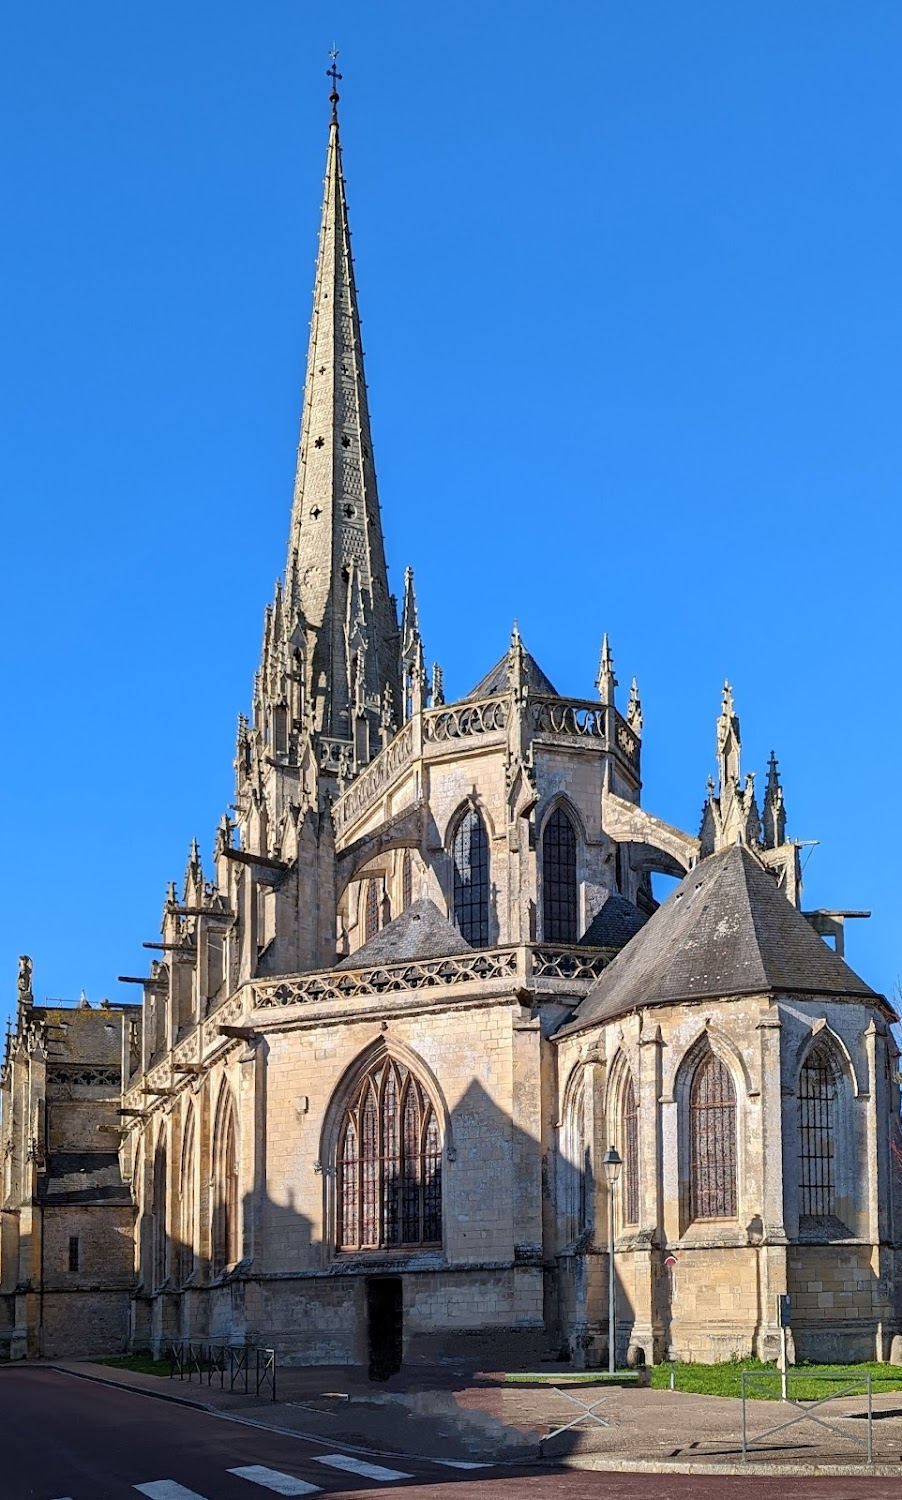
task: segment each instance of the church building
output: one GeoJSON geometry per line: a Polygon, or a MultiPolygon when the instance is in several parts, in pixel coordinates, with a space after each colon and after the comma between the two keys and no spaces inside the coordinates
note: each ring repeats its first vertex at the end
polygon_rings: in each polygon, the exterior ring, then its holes
{"type": "MultiPolygon", "coordinates": [[[[780,1295],[790,1294],[793,1341],[799,1358],[882,1358],[900,1324],[899,1092],[893,1009],[844,963],[842,913],[803,913],[798,848],[788,837],[783,790],[773,756],[761,805],[740,767],[740,723],[727,685],[716,724],[717,768],[697,834],[680,830],[641,806],[642,711],[636,680],[621,700],[607,636],[596,683],[583,700],[560,696],[518,633],[486,650],[486,674],[463,699],[446,703],[440,668],[428,670],[410,569],[399,611],[387,576],[333,79],[332,107],[299,451],[285,573],[267,610],[250,716],[238,719],[234,806],[221,817],[209,866],[193,842],[182,887],[169,886],[133,1048],[122,1042],[117,1179],[130,1193],[134,1234],[128,1340],[137,1349],[192,1335],[274,1345],[283,1363],[363,1363],[384,1374],[403,1360],[448,1358],[529,1364],[551,1353],[588,1366],[607,1359],[609,1240],[613,1233],[616,1359],[775,1357],[780,1295]],[[651,892],[655,871],[680,880],[660,907],[651,892]],[[611,1189],[602,1162],[612,1146],[623,1165],[611,1189]]],[[[35,1020],[21,1007],[4,1074],[5,1119],[35,1020]]],[[[7,1172],[4,1214],[28,1211],[12,1193],[7,1172]]]]}

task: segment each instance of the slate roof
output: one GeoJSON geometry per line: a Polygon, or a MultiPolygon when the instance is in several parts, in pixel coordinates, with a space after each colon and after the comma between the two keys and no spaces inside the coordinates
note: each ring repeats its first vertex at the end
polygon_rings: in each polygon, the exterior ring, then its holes
{"type": "Polygon", "coordinates": [[[622,948],[632,939],[649,920],[648,915],[618,893],[611,893],[577,945],[622,948]]]}
{"type": "Polygon", "coordinates": [[[473,951],[457,928],[450,923],[431,899],[424,897],[412,903],[363,946],[338,964],[339,969],[356,969],[412,959],[446,957],[473,951]]]}
{"type": "MultiPolygon", "coordinates": [[[[491,670],[462,701],[482,698],[505,693],[509,687],[509,653],[507,651],[491,670]]],[[[554,686],[529,651],[524,648],[523,653],[525,679],[529,688],[534,692],[554,696],[560,696],[554,686]]]]}
{"type": "Polygon", "coordinates": [[[702,861],[691,871],[624,950],[609,965],[590,989],[568,1031],[608,1020],[636,1009],[687,1000],[769,992],[799,992],[876,999],[875,993],[832,951],[779,889],[773,877],[747,848],[737,844],[702,861]]]}
{"type": "Polygon", "coordinates": [[[101,1204],[128,1205],[131,1201],[129,1187],[122,1181],[118,1153],[57,1152],[49,1154],[46,1161],[46,1171],[39,1179],[38,1197],[44,1205],[101,1204]]]}

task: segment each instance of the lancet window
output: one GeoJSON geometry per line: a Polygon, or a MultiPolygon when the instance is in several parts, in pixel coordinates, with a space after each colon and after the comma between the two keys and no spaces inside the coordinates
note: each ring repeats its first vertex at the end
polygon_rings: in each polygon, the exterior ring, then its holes
{"type": "Polygon", "coordinates": [[[488,945],[489,917],[489,874],[488,841],[484,822],[475,808],[469,808],[457,824],[452,843],[454,920],[465,940],[476,947],[488,945]]]}
{"type": "Polygon", "coordinates": [[[805,1058],[800,1074],[798,1094],[799,1116],[799,1209],[802,1216],[832,1216],[835,1212],[835,1117],[837,1097],[837,1073],[831,1048],[824,1042],[814,1045],[805,1058]]]}
{"type": "Polygon", "coordinates": [[[168,1242],[166,1218],[167,1178],[167,1154],[165,1145],[161,1138],[154,1155],[152,1194],[152,1249],[153,1255],[152,1276],[154,1288],[160,1288],[168,1276],[168,1242]]]}
{"type": "Polygon", "coordinates": [[[380,925],[380,909],[378,882],[374,879],[369,879],[366,883],[364,925],[364,940],[368,941],[378,933],[380,925]]]}
{"type": "Polygon", "coordinates": [[[234,1106],[228,1089],[223,1089],[218,1106],[213,1150],[212,1254],[214,1275],[235,1264],[238,1259],[238,1177],[237,1134],[234,1106]]]}
{"type": "Polygon", "coordinates": [[[179,1278],[184,1281],[191,1275],[195,1268],[196,1208],[195,1141],[194,1111],[188,1117],[184,1135],[181,1166],[179,1228],[179,1278]]]}
{"type": "Polygon", "coordinates": [[[440,1130],[434,1107],[423,1087],[403,1063],[382,1055],[358,1083],[339,1129],[337,1159],[337,1249],[345,1251],[441,1244],[442,1231],[442,1166],[440,1130]]]}
{"type": "Polygon", "coordinates": [[[621,1130],[623,1166],[622,1209],[624,1224],[635,1225],[639,1220],[639,1162],[638,1139],[638,1113],[635,1089],[631,1072],[627,1074],[622,1094],[621,1115],[621,1130]]]}
{"type": "Polygon", "coordinates": [[[412,857],[410,849],[404,848],[402,862],[402,909],[406,910],[412,903],[412,887],[413,883],[412,866],[412,857]]]}
{"type": "Polygon", "coordinates": [[[710,1050],[702,1056],[693,1073],[689,1101],[690,1169],[690,1196],[692,1217],[698,1219],[736,1217],[737,1207],[736,1095],[730,1072],[723,1060],[710,1050]]]}
{"type": "Polygon", "coordinates": [[[588,1227],[589,1219],[591,1164],[586,1132],[586,1109],[584,1079],[581,1073],[570,1088],[565,1103],[561,1139],[560,1162],[561,1181],[560,1186],[563,1237],[566,1243],[573,1241],[588,1227]]]}
{"type": "Polygon", "coordinates": [[[552,814],[545,825],[542,838],[542,887],[544,940],[551,942],[576,942],[578,935],[578,900],[576,835],[572,823],[564,810],[559,807],[552,814]]]}

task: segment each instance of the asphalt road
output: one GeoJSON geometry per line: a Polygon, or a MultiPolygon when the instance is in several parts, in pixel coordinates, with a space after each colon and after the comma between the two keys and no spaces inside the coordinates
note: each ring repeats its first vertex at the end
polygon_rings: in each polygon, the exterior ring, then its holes
{"type": "Polygon", "coordinates": [[[363,1454],[274,1432],[132,1392],[94,1384],[46,1367],[12,1366],[0,1371],[0,1500],[152,1500],[271,1500],[272,1495],[322,1495],[325,1500],[349,1500],[395,1492],[410,1500],[644,1500],[829,1500],[900,1500],[902,1479],[802,1479],[668,1475],[610,1475],[597,1472],[513,1469],[498,1467],[465,1470],[423,1460],[363,1454]]]}

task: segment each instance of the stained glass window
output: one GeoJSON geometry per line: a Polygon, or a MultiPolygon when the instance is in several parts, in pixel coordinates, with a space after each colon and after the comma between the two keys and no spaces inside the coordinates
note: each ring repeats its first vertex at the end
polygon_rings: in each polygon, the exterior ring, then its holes
{"type": "Polygon", "coordinates": [[[557,808],[546,823],[542,838],[542,859],[543,931],[545,940],[551,942],[576,942],[578,935],[578,902],[576,837],[572,823],[563,809],[557,808]]]}
{"type": "Polygon", "coordinates": [[[728,1069],[723,1061],[709,1050],[697,1064],[691,1083],[689,1110],[690,1132],[691,1211],[696,1219],[735,1217],[737,1210],[736,1157],[736,1102],[734,1086],[728,1069]]]}
{"type": "Polygon", "coordinates": [[[402,864],[402,909],[406,910],[412,901],[412,857],[410,849],[404,849],[402,864]]]}
{"type": "Polygon", "coordinates": [[[441,1148],[439,1128],[432,1102],[416,1078],[397,1060],[382,1056],[359,1082],[342,1122],[337,1159],[337,1246],[341,1251],[437,1244],[441,1243],[441,1148]]]}
{"type": "Polygon", "coordinates": [[[452,853],[454,873],[454,920],[462,935],[470,945],[478,947],[488,945],[489,909],[489,876],[488,843],[485,826],[478,812],[471,807],[458,823],[453,840],[452,853]]]}

